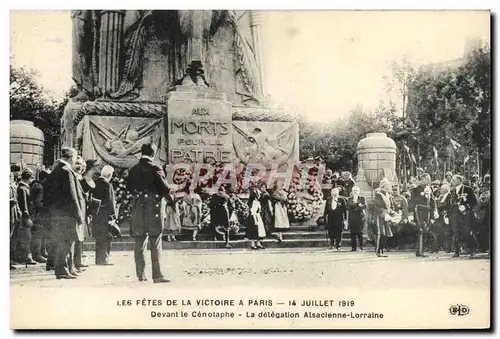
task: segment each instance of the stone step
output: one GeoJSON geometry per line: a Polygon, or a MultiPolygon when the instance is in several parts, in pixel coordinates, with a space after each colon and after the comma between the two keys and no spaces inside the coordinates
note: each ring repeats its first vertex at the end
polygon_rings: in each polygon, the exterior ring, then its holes
{"type": "MultiPolygon", "coordinates": [[[[274,239],[264,239],[262,242],[265,247],[270,248],[308,248],[326,247],[327,245],[326,239],[324,238],[298,239],[285,239],[281,242],[279,242],[274,239]]],[[[175,241],[171,242],[163,241],[163,249],[174,249],[178,250],[185,249],[212,249],[225,248],[225,242],[221,241],[175,241]]],[[[122,241],[112,241],[111,248],[112,251],[130,251],[134,250],[134,241],[122,241]]],[[[247,240],[243,240],[231,240],[230,243],[233,248],[246,248],[250,247],[250,242],[247,240]]],[[[92,239],[84,243],[84,251],[95,251],[95,243],[92,239]]],[[[351,242],[347,238],[343,237],[342,242],[342,247],[349,247],[351,242]]]]}
{"type": "MultiPolygon", "coordinates": [[[[326,237],[326,230],[321,230],[319,231],[301,231],[303,232],[291,231],[283,232],[282,235],[284,240],[317,239],[324,237],[326,237]]],[[[213,234],[208,234],[201,233],[197,235],[197,241],[209,241],[213,240],[213,234]]],[[[192,235],[191,233],[185,233],[176,236],[176,239],[182,241],[191,241],[192,235]]],[[[231,239],[238,240],[245,240],[245,232],[240,232],[235,235],[231,235],[231,239]]],[[[133,241],[132,237],[128,234],[123,234],[121,240],[114,240],[117,242],[122,242],[133,241]]],[[[350,239],[350,236],[348,232],[344,232],[343,238],[350,239]]],[[[276,235],[274,234],[268,236],[269,239],[275,239],[276,235]]],[[[165,242],[167,237],[164,237],[165,242]]]]}

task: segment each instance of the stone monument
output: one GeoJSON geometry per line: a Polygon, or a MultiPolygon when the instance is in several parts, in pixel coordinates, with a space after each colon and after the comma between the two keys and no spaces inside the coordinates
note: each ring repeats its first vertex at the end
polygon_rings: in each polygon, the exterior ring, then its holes
{"type": "Polygon", "coordinates": [[[62,143],[78,148],[86,159],[97,158],[117,168],[128,168],[135,164],[142,144],[153,141],[159,145],[158,160],[163,163],[190,162],[204,162],[210,159],[223,163],[246,163],[256,160],[284,164],[298,161],[298,124],[280,109],[266,106],[262,69],[262,11],[209,10],[205,11],[125,10],[78,10],[72,12],[73,28],[73,78],[80,92],[67,104],[62,120],[62,143]]]}
{"type": "Polygon", "coordinates": [[[366,197],[370,202],[372,197],[374,189],[378,188],[381,180],[385,179],[389,180],[392,184],[397,184],[398,180],[396,172],[396,152],[397,150],[396,143],[384,133],[368,133],[365,138],[361,139],[357,146],[358,173],[355,181],[362,191],[362,195],[366,197]]]}

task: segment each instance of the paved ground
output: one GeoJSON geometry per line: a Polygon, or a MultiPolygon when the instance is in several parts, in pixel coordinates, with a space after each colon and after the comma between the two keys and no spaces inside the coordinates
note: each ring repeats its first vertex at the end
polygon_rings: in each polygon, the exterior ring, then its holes
{"type": "MultiPolygon", "coordinates": [[[[450,254],[435,254],[425,258],[416,258],[412,252],[389,252],[387,258],[377,258],[373,252],[338,252],[314,248],[302,249],[268,249],[256,252],[244,249],[232,250],[191,250],[163,251],[162,266],[164,274],[172,280],[172,285],[179,287],[198,287],[213,288],[227,286],[257,286],[298,288],[309,287],[344,287],[367,288],[384,286],[388,288],[441,288],[456,287],[458,283],[463,288],[489,288],[490,274],[490,261],[484,255],[472,260],[468,257],[452,258],[450,254]]],[[[19,266],[17,270],[11,271],[11,285],[14,290],[18,287],[104,287],[115,286],[144,288],[159,287],[164,284],[140,283],[136,281],[133,257],[133,252],[112,252],[112,259],[115,265],[103,267],[90,266],[77,280],[56,280],[52,272],[46,272],[43,264],[26,268],[19,266]]],[[[87,252],[87,261],[93,263],[93,253],[87,252]]],[[[149,264],[146,271],[150,274],[149,264]]]]}

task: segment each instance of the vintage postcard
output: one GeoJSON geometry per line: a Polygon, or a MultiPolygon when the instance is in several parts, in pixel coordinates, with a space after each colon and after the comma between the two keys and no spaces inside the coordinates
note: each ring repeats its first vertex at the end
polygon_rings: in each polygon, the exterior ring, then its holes
{"type": "Polygon", "coordinates": [[[14,329],[487,329],[491,328],[491,56],[490,11],[300,11],[222,10],[12,10],[10,16],[10,327],[14,329]]]}

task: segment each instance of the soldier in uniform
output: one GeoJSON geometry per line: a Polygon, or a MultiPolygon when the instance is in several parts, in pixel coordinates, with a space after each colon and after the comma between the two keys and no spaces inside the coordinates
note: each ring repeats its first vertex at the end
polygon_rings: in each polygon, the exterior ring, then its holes
{"type": "Polygon", "coordinates": [[[18,203],[17,194],[17,185],[14,178],[14,174],[12,171],[10,174],[10,236],[10,269],[12,270],[16,269],[14,265],[15,258],[16,252],[15,254],[16,242],[16,234],[19,226],[20,218],[21,217],[18,203]]]}
{"type": "Polygon", "coordinates": [[[22,172],[20,182],[18,183],[17,192],[18,201],[21,214],[21,218],[19,227],[18,238],[21,250],[20,257],[21,262],[27,265],[32,265],[36,264],[32,257],[30,245],[31,245],[31,236],[33,224],[33,210],[30,203],[30,184],[33,180],[34,174],[32,170],[26,167],[22,172]]]}
{"type": "Polygon", "coordinates": [[[43,203],[43,183],[46,179],[49,173],[43,170],[39,174],[38,179],[31,184],[31,189],[30,194],[33,213],[33,220],[34,224],[32,230],[31,250],[34,260],[40,263],[47,263],[47,257],[45,252],[45,242],[43,242],[45,235],[46,213],[43,203]]]}
{"type": "Polygon", "coordinates": [[[418,231],[416,249],[416,257],[425,257],[424,252],[424,234],[434,220],[438,218],[436,203],[433,194],[431,186],[430,188],[431,179],[429,173],[423,173],[420,177],[420,185],[415,188],[412,193],[412,197],[410,201],[410,208],[414,216],[418,231]]]}
{"type": "Polygon", "coordinates": [[[170,191],[165,178],[165,174],[161,167],[153,162],[157,147],[153,144],[144,144],[141,148],[141,158],[138,163],[130,169],[127,181],[128,188],[133,196],[131,226],[131,234],[135,241],[135,247],[134,254],[136,269],[136,273],[139,281],[146,281],[145,268],[145,252],[147,245],[148,238],[150,243],[152,267],[152,278],[155,283],[164,283],[171,282],[162,275],[160,264],[160,258],[162,246],[162,234],[163,230],[161,216],[162,198],[168,198],[170,191]]]}

